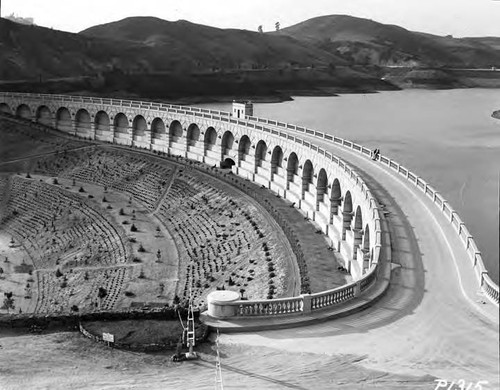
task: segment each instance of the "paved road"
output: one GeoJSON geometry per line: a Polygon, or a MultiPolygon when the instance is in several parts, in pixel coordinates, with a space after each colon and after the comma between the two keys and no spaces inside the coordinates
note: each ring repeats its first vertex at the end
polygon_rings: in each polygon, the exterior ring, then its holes
{"type": "Polygon", "coordinates": [[[373,189],[376,195],[386,207],[392,228],[393,259],[394,265],[393,278],[387,295],[370,309],[349,317],[303,328],[234,335],[222,335],[221,343],[236,343],[277,348],[284,351],[320,353],[330,355],[355,355],[363,357],[360,364],[365,367],[395,373],[413,375],[431,375],[451,381],[462,379],[468,382],[487,380],[491,384],[485,388],[497,389],[499,381],[498,309],[480,293],[470,262],[460,241],[447,221],[425,195],[379,163],[340,147],[315,139],[314,142],[330,150],[353,165],[373,189]]]}

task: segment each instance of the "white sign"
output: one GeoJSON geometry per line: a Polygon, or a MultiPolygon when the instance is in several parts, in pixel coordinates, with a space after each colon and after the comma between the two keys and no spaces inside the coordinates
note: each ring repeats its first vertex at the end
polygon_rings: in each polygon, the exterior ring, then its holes
{"type": "Polygon", "coordinates": [[[104,341],[110,342],[114,343],[114,335],[109,333],[104,333],[103,331],[102,337],[104,341]]]}

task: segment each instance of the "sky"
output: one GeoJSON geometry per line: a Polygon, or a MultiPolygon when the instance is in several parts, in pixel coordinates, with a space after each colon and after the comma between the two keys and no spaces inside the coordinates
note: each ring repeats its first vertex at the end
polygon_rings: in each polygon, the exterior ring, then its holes
{"type": "Polygon", "coordinates": [[[81,1],[63,0],[1,0],[1,16],[13,14],[23,17],[33,17],[37,25],[70,32],[78,32],[92,26],[119,20],[131,16],[153,16],[172,21],[182,19],[197,23],[223,28],[235,28],[256,31],[259,25],[263,26],[264,31],[270,31],[274,29],[275,22],[279,21],[282,28],[318,16],[334,14],[344,14],[371,19],[382,23],[399,25],[410,30],[442,35],[452,35],[456,37],[473,36],[500,36],[500,0],[245,0],[177,0],[85,0],[81,1]]]}

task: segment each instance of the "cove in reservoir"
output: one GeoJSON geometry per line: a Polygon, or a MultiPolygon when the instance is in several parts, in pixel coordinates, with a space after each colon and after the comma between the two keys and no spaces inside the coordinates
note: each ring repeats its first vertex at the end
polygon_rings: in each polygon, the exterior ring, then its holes
{"type": "MultiPolygon", "coordinates": [[[[254,104],[254,115],[303,126],[348,139],[372,149],[379,148],[381,152],[405,166],[420,176],[440,192],[458,212],[476,241],[482,253],[484,262],[493,281],[499,283],[499,182],[500,160],[500,120],[490,117],[493,111],[500,109],[500,89],[458,89],[454,90],[405,90],[362,95],[358,94],[344,95],[337,97],[294,97],[294,100],[281,103],[264,103],[254,104]]],[[[221,110],[230,111],[230,104],[208,104],[196,106],[221,110]]]]}

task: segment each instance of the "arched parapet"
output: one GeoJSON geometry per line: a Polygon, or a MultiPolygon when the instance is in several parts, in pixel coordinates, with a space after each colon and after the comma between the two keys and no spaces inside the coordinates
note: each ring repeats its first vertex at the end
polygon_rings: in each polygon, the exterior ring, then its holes
{"type": "Polygon", "coordinates": [[[166,152],[168,148],[167,133],[166,127],[165,123],[163,119],[159,117],[155,117],[151,123],[151,141],[150,148],[155,151],[166,152]]]}
{"type": "Polygon", "coordinates": [[[36,122],[42,124],[46,126],[54,127],[54,115],[50,108],[47,105],[43,104],[39,106],[38,106],[35,113],[35,118],[36,122]]]}
{"type": "Polygon", "coordinates": [[[111,121],[110,117],[106,111],[101,110],[96,113],[94,118],[95,134],[95,139],[99,141],[112,142],[114,138],[113,135],[113,131],[111,127],[111,121]]]}
{"type": "Polygon", "coordinates": [[[187,127],[186,140],[186,154],[187,158],[194,160],[203,161],[204,145],[202,136],[201,131],[197,123],[192,123],[187,127]]]}
{"type": "Polygon", "coordinates": [[[284,195],[286,191],[287,183],[287,176],[285,163],[284,159],[285,157],[283,149],[281,145],[277,145],[272,149],[271,158],[271,177],[270,175],[271,189],[280,195],[284,195]]]}
{"type": "Polygon", "coordinates": [[[33,117],[33,112],[29,105],[25,104],[22,103],[17,106],[15,113],[15,115],[24,119],[26,119],[31,120],[33,117]]]}
{"type": "Polygon", "coordinates": [[[255,144],[254,155],[254,179],[257,183],[262,185],[266,187],[270,187],[271,166],[270,161],[270,154],[271,152],[266,141],[261,139],[255,144]]]}
{"type": "Polygon", "coordinates": [[[66,133],[73,134],[75,133],[74,125],[71,113],[66,107],[60,107],[57,111],[55,117],[55,125],[56,129],[66,133]]]}
{"type": "Polygon", "coordinates": [[[132,122],[132,145],[136,147],[149,149],[151,142],[151,132],[149,128],[148,129],[148,124],[145,117],[139,114],[135,116],[132,122]]]}
{"type": "Polygon", "coordinates": [[[87,109],[81,108],[76,112],[74,121],[75,131],[75,135],[80,137],[85,138],[95,139],[95,130],[94,132],[95,127],[92,121],[91,115],[87,109]]]}
{"type": "Polygon", "coordinates": [[[299,167],[300,171],[301,181],[301,203],[300,208],[305,211],[308,216],[313,220],[315,215],[316,209],[316,189],[314,184],[314,180],[315,172],[314,165],[310,159],[306,159],[299,167]]]}
{"type": "Polygon", "coordinates": [[[254,174],[254,166],[255,162],[251,155],[252,151],[252,141],[248,135],[243,135],[238,142],[238,160],[237,158],[238,171],[237,171],[239,175],[249,179],[253,180],[254,174]]]}
{"type": "Polygon", "coordinates": [[[126,114],[122,112],[119,112],[112,118],[113,122],[113,142],[118,144],[132,146],[132,129],[130,126],[130,122],[126,114]]]}
{"type": "Polygon", "coordinates": [[[12,114],[14,113],[9,105],[5,103],[0,103],[0,113],[12,114]]]}
{"type": "Polygon", "coordinates": [[[238,144],[235,139],[233,132],[227,129],[222,135],[220,148],[221,152],[221,162],[228,161],[236,162],[238,158],[238,153],[237,148],[238,144]]]}
{"type": "Polygon", "coordinates": [[[184,157],[186,154],[186,146],[185,129],[182,124],[179,120],[175,119],[176,120],[172,120],[168,127],[168,150],[171,155],[179,155],[184,157]]]}
{"type": "Polygon", "coordinates": [[[220,159],[220,154],[218,140],[218,134],[214,126],[208,126],[202,134],[204,142],[204,162],[210,165],[215,165],[217,166],[220,162],[219,157],[220,159]]]}

